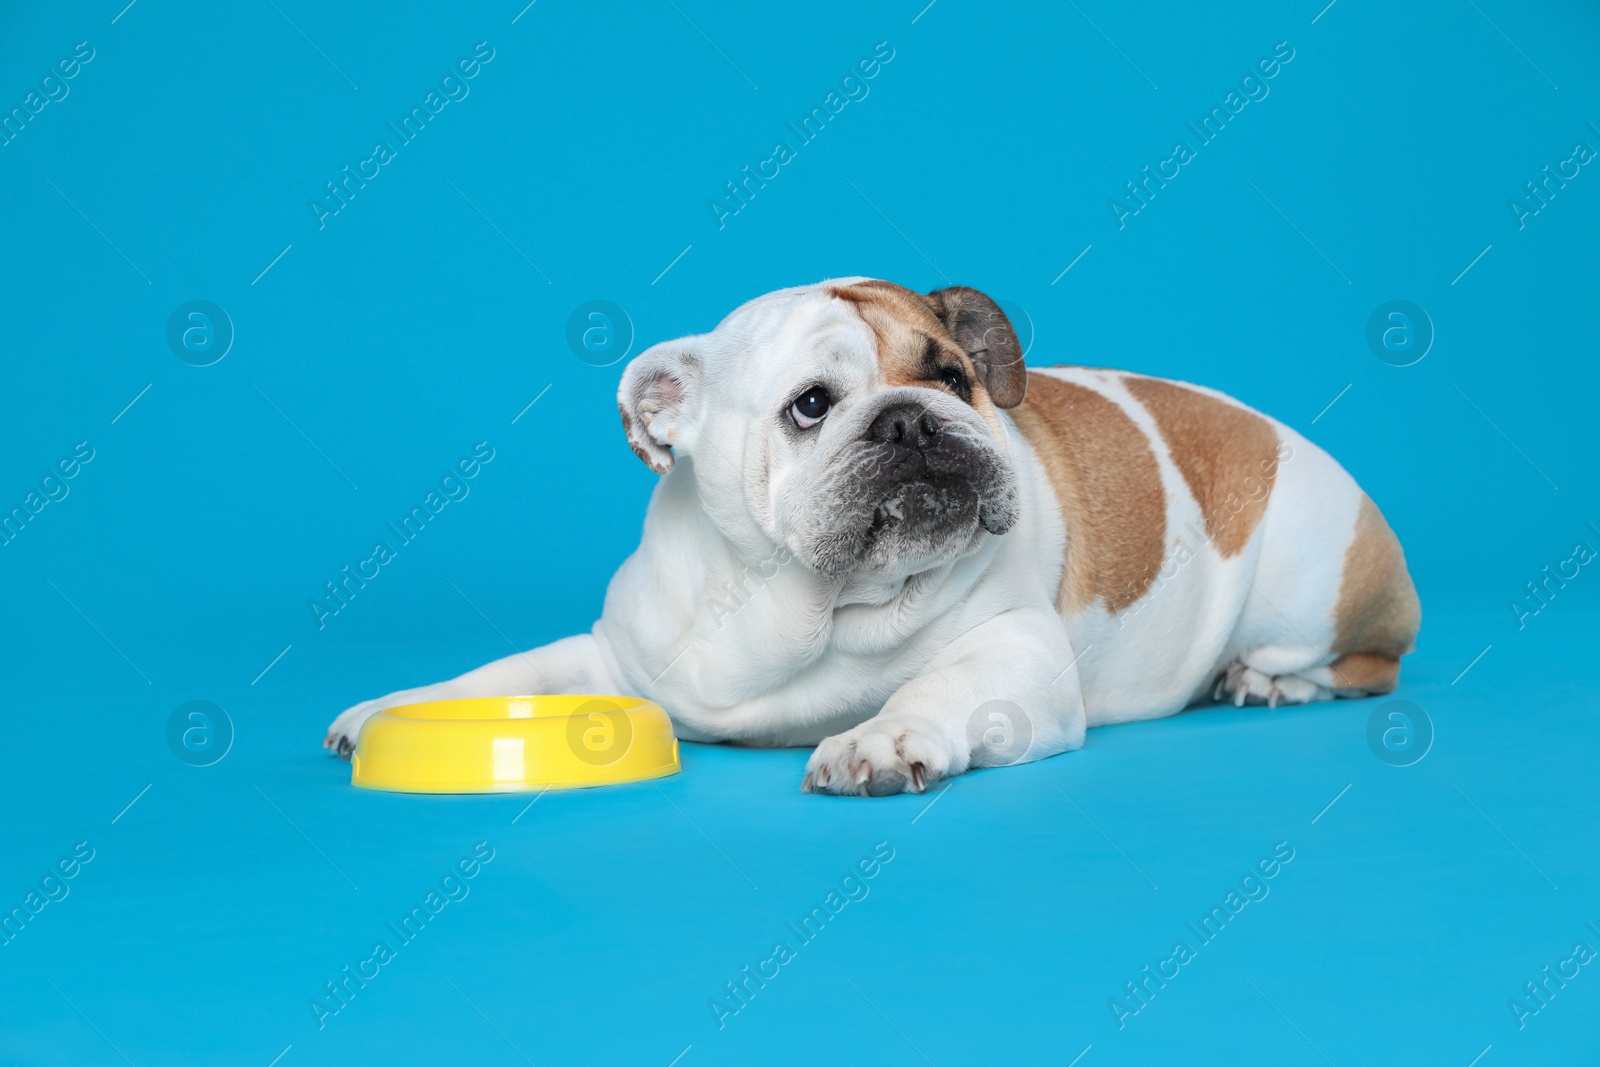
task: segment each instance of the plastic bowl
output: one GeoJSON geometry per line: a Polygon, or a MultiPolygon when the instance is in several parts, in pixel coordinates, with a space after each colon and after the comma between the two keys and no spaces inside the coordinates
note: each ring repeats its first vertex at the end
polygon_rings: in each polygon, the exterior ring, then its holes
{"type": "Polygon", "coordinates": [[[658,704],[636,697],[592,695],[539,695],[462,699],[397,706],[376,714],[362,727],[352,759],[352,785],[368,789],[421,793],[500,793],[633,782],[671,775],[680,771],[678,744],[666,713],[658,704]]]}

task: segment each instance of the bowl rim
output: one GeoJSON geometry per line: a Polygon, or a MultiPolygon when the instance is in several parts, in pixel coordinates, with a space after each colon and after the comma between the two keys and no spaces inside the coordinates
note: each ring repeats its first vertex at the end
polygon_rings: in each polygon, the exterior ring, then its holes
{"type": "Polygon", "coordinates": [[[599,713],[644,714],[666,711],[657,703],[647,698],[612,694],[586,694],[518,694],[499,696],[450,698],[401,704],[381,710],[377,715],[409,721],[504,721],[522,719],[568,718],[578,715],[599,713]],[[433,714],[425,713],[422,709],[435,709],[433,714]]]}

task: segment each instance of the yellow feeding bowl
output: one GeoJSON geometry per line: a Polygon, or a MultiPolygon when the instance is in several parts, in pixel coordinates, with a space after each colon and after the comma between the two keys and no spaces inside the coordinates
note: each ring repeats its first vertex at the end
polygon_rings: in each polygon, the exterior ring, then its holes
{"type": "Polygon", "coordinates": [[[352,785],[363,788],[416,793],[498,793],[633,782],[675,774],[680,770],[678,747],[668,715],[658,704],[635,697],[586,695],[540,695],[463,699],[413,704],[386,709],[365,722],[352,757],[352,785]]]}

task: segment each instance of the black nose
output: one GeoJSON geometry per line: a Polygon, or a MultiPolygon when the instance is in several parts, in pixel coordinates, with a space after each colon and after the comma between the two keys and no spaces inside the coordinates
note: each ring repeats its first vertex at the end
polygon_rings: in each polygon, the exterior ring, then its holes
{"type": "Polygon", "coordinates": [[[868,431],[868,439],[875,442],[893,444],[919,451],[925,451],[936,443],[940,433],[941,426],[937,417],[920,405],[908,403],[888,407],[875,418],[868,431]]]}

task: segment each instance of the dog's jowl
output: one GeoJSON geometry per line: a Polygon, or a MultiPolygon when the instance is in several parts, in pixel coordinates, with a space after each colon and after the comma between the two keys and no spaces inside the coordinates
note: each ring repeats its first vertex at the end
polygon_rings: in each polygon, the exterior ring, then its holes
{"type": "Polygon", "coordinates": [[[1392,691],[1420,624],[1420,607],[1397,539],[1372,501],[1331,457],[1290,428],[1209,389],[1127,372],[1072,366],[1026,369],[1011,324],[991,298],[962,286],[920,294],[888,282],[853,278],[774,292],[740,307],[709,333],[654,345],[627,366],[618,395],[628,445],[661,477],[645,516],[642,544],[615,575],[593,630],[440,682],[358,704],[335,719],[324,744],[348,756],[365,719],[385,707],[425,700],[524,693],[613,693],[649,696],[668,710],[684,739],[814,748],[800,786],[812,792],[869,795],[914,791],[969,769],[1038,759],[1082,746],[1086,727],[1169,716],[1196,702],[1295,703],[1392,691]]]}

